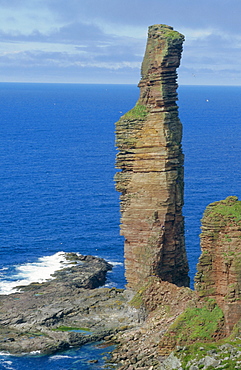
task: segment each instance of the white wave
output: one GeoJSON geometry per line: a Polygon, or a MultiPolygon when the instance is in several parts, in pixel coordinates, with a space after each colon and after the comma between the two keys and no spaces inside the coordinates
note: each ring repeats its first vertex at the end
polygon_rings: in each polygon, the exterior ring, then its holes
{"type": "Polygon", "coordinates": [[[73,358],[73,356],[63,355],[54,355],[50,357],[49,360],[59,360],[69,358],[73,358]]]}
{"type": "Polygon", "coordinates": [[[28,285],[34,282],[43,282],[53,278],[52,274],[56,271],[66,267],[71,263],[66,259],[66,254],[63,252],[58,252],[51,256],[47,256],[39,258],[36,262],[32,263],[28,263],[15,267],[16,274],[9,277],[4,279],[0,280],[0,294],[10,294],[18,291],[17,286],[28,285]]]}
{"type": "Polygon", "coordinates": [[[2,280],[4,281],[0,281],[0,294],[3,295],[3,294],[6,295],[13,293],[17,291],[16,286],[25,285],[27,284],[23,284],[20,280],[12,282],[13,281],[2,280]]]}
{"type": "Polygon", "coordinates": [[[104,286],[104,287],[109,288],[117,287],[116,286],[116,284],[112,282],[107,282],[104,286]]]}
{"type": "Polygon", "coordinates": [[[12,361],[0,360],[0,365],[2,369],[14,370],[14,368],[10,365],[12,365],[12,361]]]}
{"type": "Polygon", "coordinates": [[[6,267],[2,267],[4,268],[0,268],[0,276],[4,276],[5,273],[6,275],[6,270],[8,270],[8,268],[6,267]]]}
{"type": "Polygon", "coordinates": [[[123,266],[123,263],[121,262],[116,262],[110,261],[108,260],[107,262],[114,266],[123,266]]]}
{"type": "Polygon", "coordinates": [[[39,350],[34,350],[36,351],[32,351],[28,354],[33,356],[41,354],[41,351],[39,350]]]}

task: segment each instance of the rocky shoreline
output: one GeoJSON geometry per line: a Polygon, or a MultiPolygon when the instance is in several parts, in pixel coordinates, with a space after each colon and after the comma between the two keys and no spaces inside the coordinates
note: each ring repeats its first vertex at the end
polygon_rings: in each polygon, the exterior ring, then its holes
{"type": "Polygon", "coordinates": [[[55,273],[52,280],[42,283],[35,283],[19,288],[19,292],[0,296],[0,351],[7,351],[12,354],[27,354],[33,352],[48,354],[74,347],[78,347],[84,344],[101,340],[105,337],[127,328],[139,325],[140,319],[138,310],[128,305],[128,301],[132,298],[129,292],[120,289],[101,287],[106,279],[106,273],[111,269],[111,265],[102,259],[96,257],[79,255],[72,253],[66,254],[66,258],[70,260],[72,265],[55,273]]]}
{"type": "Polygon", "coordinates": [[[0,350],[16,355],[33,353],[48,354],[100,340],[117,345],[106,368],[124,370],[162,370],[241,369],[241,201],[232,196],[208,206],[202,219],[201,254],[197,268],[195,291],[189,288],[188,268],[185,248],[182,210],[183,200],[183,157],[181,149],[181,126],[178,116],[176,101],[176,69],[179,65],[182,48],[183,36],[166,25],[156,25],[149,28],[147,48],[142,67],[141,94],[136,106],[119,120],[116,126],[118,147],[117,168],[122,170],[116,175],[116,187],[121,193],[122,232],[125,237],[125,267],[128,289],[109,288],[104,286],[107,272],[112,268],[110,264],[100,258],[69,253],[64,256],[68,263],[66,267],[56,272],[51,280],[20,287],[18,292],[0,296],[0,350]]]}

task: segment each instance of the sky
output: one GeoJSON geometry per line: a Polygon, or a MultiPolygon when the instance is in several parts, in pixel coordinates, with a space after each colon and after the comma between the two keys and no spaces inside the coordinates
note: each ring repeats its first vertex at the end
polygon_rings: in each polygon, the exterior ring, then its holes
{"type": "Polygon", "coordinates": [[[241,0],[235,0],[0,0],[0,82],[39,82],[62,83],[93,83],[138,84],[140,77],[140,69],[145,50],[148,28],[152,24],[167,24],[186,36],[181,64],[178,70],[178,85],[241,85],[241,0]]]}

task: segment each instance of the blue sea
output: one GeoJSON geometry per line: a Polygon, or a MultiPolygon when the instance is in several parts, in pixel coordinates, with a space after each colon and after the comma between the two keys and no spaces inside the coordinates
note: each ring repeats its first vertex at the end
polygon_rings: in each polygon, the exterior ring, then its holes
{"type": "MultiPolygon", "coordinates": [[[[114,264],[113,272],[108,273],[107,285],[120,288],[125,286],[123,258],[123,238],[119,236],[119,195],[115,190],[113,178],[115,173],[115,157],[116,153],[114,132],[115,128],[114,124],[123,114],[134,106],[139,95],[138,87],[131,85],[28,84],[0,83],[0,156],[1,160],[0,173],[0,234],[1,238],[0,279],[0,293],[10,293],[17,282],[29,282],[46,277],[59,266],[61,252],[75,252],[102,257],[114,264]]],[[[200,220],[205,207],[211,202],[223,199],[230,195],[237,195],[241,200],[241,168],[240,164],[241,152],[241,87],[203,86],[180,86],[178,90],[180,118],[183,124],[183,149],[185,156],[185,204],[184,208],[186,235],[186,242],[192,285],[200,250],[199,244],[200,220]]],[[[20,370],[25,369],[51,370],[100,369],[104,366],[104,357],[111,348],[104,348],[98,343],[51,356],[42,356],[16,357],[1,353],[0,359],[0,369],[20,370]],[[89,363],[93,359],[98,359],[99,363],[89,363]]]]}

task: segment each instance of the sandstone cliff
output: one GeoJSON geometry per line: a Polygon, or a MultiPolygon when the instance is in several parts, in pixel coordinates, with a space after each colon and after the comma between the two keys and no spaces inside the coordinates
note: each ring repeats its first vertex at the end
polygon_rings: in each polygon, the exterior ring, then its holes
{"type": "Polygon", "coordinates": [[[143,368],[160,370],[169,369],[206,368],[219,366],[227,368],[229,358],[218,355],[224,349],[229,349],[235,366],[241,363],[240,341],[241,311],[239,302],[241,293],[241,251],[241,204],[235,196],[210,205],[204,214],[201,238],[202,254],[199,261],[196,279],[196,292],[188,289],[188,268],[184,244],[182,208],[183,202],[183,157],[181,147],[182,127],[178,117],[177,96],[176,69],[179,65],[184,37],[170,27],[162,25],[156,25],[149,28],[148,38],[145,56],[142,65],[142,78],[139,84],[140,90],[140,97],[135,107],[121,118],[116,125],[116,141],[119,151],[117,158],[117,166],[121,171],[116,174],[116,188],[121,192],[122,232],[125,238],[125,263],[128,286],[137,292],[129,304],[137,308],[144,308],[145,320],[141,327],[118,334],[114,339],[119,344],[113,355],[113,361],[121,364],[120,369],[126,370],[143,368]],[[228,337],[236,323],[232,336],[228,337]]]}
{"type": "Polygon", "coordinates": [[[204,213],[202,221],[201,246],[202,252],[198,265],[198,271],[195,278],[195,291],[153,278],[149,278],[149,282],[138,291],[130,303],[137,307],[141,305],[145,307],[147,315],[146,319],[142,326],[118,335],[119,346],[113,354],[113,361],[122,363],[121,370],[141,369],[172,370],[221,368],[234,369],[239,369],[241,362],[241,306],[240,302],[241,294],[241,203],[237,197],[231,196],[224,200],[210,204],[204,213]]]}
{"type": "Polygon", "coordinates": [[[35,283],[21,288],[21,292],[0,297],[0,350],[18,354],[36,351],[51,353],[104,339],[118,345],[112,355],[112,364],[106,368],[125,370],[143,369],[154,370],[172,370],[221,368],[239,369],[241,362],[241,203],[235,196],[210,204],[205,211],[202,221],[201,247],[202,251],[195,280],[196,292],[188,288],[188,268],[184,244],[182,208],[183,202],[183,157],[181,147],[182,126],[178,118],[176,72],[179,65],[184,37],[169,26],[156,25],[149,28],[148,41],[142,67],[142,78],[140,82],[140,97],[135,107],[116,123],[116,139],[118,148],[117,167],[121,170],[116,176],[116,187],[121,192],[122,232],[125,237],[126,278],[131,289],[123,290],[99,286],[105,282],[106,273],[111,267],[108,263],[96,257],[67,254],[72,265],[56,273],[54,279],[41,284],[35,283]],[[231,336],[227,337],[233,328],[231,336]]]}
{"type": "Polygon", "coordinates": [[[227,333],[231,330],[241,317],[241,306],[240,302],[241,296],[241,203],[236,196],[230,196],[224,200],[210,204],[206,209],[202,221],[201,245],[202,253],[197,267],[198,271],[195,278],[196,283],[195,287],[201,297],[214,297],[224,313],[227,333]]]}
{"type": "Polygon", "coordinates": [[[178,117],[176,71],[180,61],[184,36],[165,25],[154,25],[149,28],[148,38],[145,55],[142,65],[142,77],[139,84],[140,90],[140,97],[135,107],[123,116],[116,124],[116,142],[119,152],[117,156],[116,167],[121,170],[116,175],[116,189],[121,192],[122,234],[125,238],[125,267],[128,286],[136,291],[147,278],[154,275],[166,281],[174,283],[179,286],[185,286],[189,285],[188,270],[184,241],[182,208],[183,204],[183,156],[181,146],[182,126],[178,117]]]}

